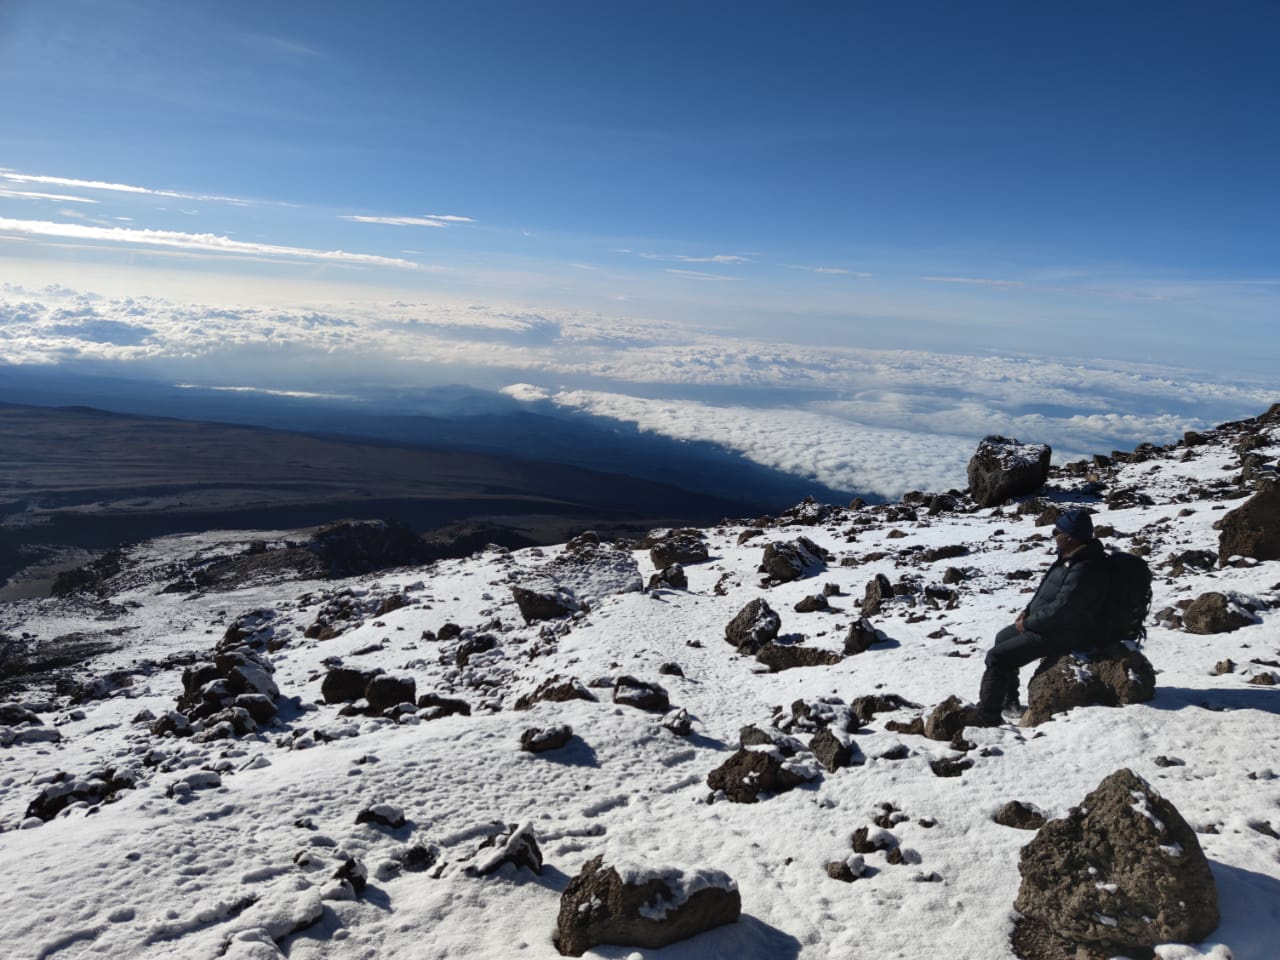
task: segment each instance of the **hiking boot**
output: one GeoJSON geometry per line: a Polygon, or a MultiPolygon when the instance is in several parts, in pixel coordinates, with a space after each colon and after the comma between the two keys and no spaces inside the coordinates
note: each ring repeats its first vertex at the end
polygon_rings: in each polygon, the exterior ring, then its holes
{"type": "Polygon", "coordinates": [[[1021,704],[1016,702],[1010,705],[1006,705],[1000,713],[1004,720],[1016,724],[1020,722],[1023,716],[1027,712],[1027,708],[1021,704]]]}

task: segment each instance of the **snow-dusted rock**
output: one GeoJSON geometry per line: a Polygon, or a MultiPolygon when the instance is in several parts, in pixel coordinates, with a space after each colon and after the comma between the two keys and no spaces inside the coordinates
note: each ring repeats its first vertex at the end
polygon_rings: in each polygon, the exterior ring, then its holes
{"type": "Polygon", "coordinates": [[[981,440],[967,467],[970,496],[981,507],[997,506],[1014,497],[1035,493],[1044,483],[1048,476],[1052,449],[1047,444],[1025,444],[1016,440],[990,434],[981,440]]]}
{"type": "Polygon", "coordinates": [[[781,618],[763,598],[755,598],[739,611],[725,629],[725,639],[745,655],[754,655],[762,647],[776,638],[781,628],[781,618]]]}
{"type": "Polygon", "coordinates": [[[1123,768],[1110,775],[1065,818],[1048,822],[1022,851],[1019,866],[1022,882],[1014,906],[1021,916],[1013,940],[1016,951],[1027,960],[1055,960],[1082,944],[1107,955],[1149,956],[1156,944],[1199,942],[1219,925],[1218,890],[1196,834],[1174,806],[1132,771],[1123,768]]]}
{"type": "Polygon", "coordinates": [[[589,860],[562,893],[555,937],[556,947],[563,956],[580,956],[587,950],[602,943],[657,949],[737,920],[741,912],[741,898],[735,882],[726,874],[717,870],[670,867],[653,868],[629,864],[605,865],[602,855],[589,860]]]}
{"type": "Polygon", "coordinates": [[[1151,663],[1138,648],[1123,642],[1106,646],[1084,657],[1073,652],[1041,661],[1028,684],[1027,709],[1020,722],[1023,727],[1037,726],[1054,716],[1077,707],[1094,705],[1119,706],[1150,701],[1155,696],[1155,672],[1151,663]]]}

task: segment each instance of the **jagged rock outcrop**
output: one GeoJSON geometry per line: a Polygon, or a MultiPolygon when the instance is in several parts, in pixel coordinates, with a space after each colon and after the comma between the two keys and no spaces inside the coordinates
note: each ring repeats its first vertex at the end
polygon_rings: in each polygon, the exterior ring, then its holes
{"type": "Polygon", "coordinates": [[[1155,671],[1148,659],[1137,649],[1123,642],[1101,648],[1086,659],[1071,653],[1043,660],[1028,683],[1027,708],[1020,722],[1023,727],[1036,726],[1056,715],[1077,707],[1096,705],[1117,706],[1150,701],[1155,693],[1155,671]]]}
{"type": "Polygon", "coordinates": [[[1272,482],[1265,485],[1251,498],[1239,507],[1224,515],[1217,525],[1220,530],[1219,554],[1224,560],[1236,555],[1261,560],[1280,559],[1280,484],[1272,482]]]}
{"type": "Polygon", "coordinates": [[[1022,960],[1060,960],[1064,957],[1150,956],[1156,944],[1197,942],[1207,937],[1219,925],[1218,895],[1212,874],[1196,835],[1174,806],[1132,771],[1123,768],[1110,775],[1066,817],[1046,823],[1022,851],[1019,866],[1022,881],[1014,906],[1020,915],[1012,943],[1022,960]]]}
{"type": "Polygon", "coordinates": [[[561,955],[580,956],[595,945],[610,944],[657,949],[737,920],[741,912],[741,898],[735,882],[721,871],[670,867],[655,869],[633,864],[606,865],[600,855],[588,861],[562,893],[554,941],[561,955]]]}
{"type": "Polygon", "coordinates": [[[1016,440],[990,434],[980,442],[967,467],[969,492],[975,502],[982,507],[997,506],[1014,497],[1032,494],[1042,487],[1048,476],[1052,449],[1046,444],[1024,444],[1016,440]]]}
{"type": "Polygon", "coordinates": [[[390,568],[423,563],[429,559],[429,552],[425,542],[405,525],[379,520],[344,520],[319,528],[312,536],[306,546],[320,560],[331,577],[348,577],[390,568]]]}

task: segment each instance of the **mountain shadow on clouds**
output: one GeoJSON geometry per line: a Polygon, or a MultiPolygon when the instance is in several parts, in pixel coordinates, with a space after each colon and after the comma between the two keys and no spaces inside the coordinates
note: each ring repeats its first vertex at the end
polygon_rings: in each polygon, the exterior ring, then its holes
{"type": "Polygon", "coordinates": [[[641,431],[634,425],[575,411],[561,411],[547,403],[534,411],[503,393],[460,385],[365,393],[360,401],[183,387],[172,384],[70,372],[66,368],[42,369],[0,365],[0,403],[47,406],[88,406],[121,413],[155,415],[383,440],[401,444],[558,463],[670,484],[694,492],[752,503],[762,512],[777,511],[810,495],[821,502],[844,503],[857,494],[874,503],[883,498],[860,491],[835,490],[815,480],[761,466],[717,444],[713,438],[692,443],[641,431]]]}
{"type": "MultiPolygon", "coordinates": [[[[41,398],[107,399],[120,406],[145,406],[171,414],[165,418],[116,413],[90,407],[42,407],[0,403],[0,443],[9,465],[0,497],[0,585],[15,573],[57,558],[67,549],[95,551],[152,537],[213,529],[276,530],[313,526],[346,517],[397,520],[420,534],[468,521],[485,526],[485,542],[558,543],[588,528],[610,537],[639,535],[655,526],[710,525],[724,518],[776,513],[809,495],[839,503],[849,496],[753,465],[710,444],[681,443],[609,426],[593,417],[544,417],[521,410],[494,413],[507,398],[482,394],[485,412],[448,418],[376,415],[271,396],[247,404],[239,393],[220,409],[212,397],[151,385],[123,394],[119,384],[100,380],[67,390],[47,382],[41,398]],[[185,414],[208,408],[296,426],[291,430],[174,418],[175,408],[185,414]]],[[[0,388],[13,387],[8,368],[0,368],[0,388]]]]}

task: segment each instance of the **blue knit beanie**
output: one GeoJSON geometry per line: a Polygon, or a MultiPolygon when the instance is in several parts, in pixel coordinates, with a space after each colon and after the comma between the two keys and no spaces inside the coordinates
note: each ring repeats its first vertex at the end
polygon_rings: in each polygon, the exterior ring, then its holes
{"type": "Polygon", "coordinates": [[[1086,541],[1093,539],[1093,524],[1089,512],[1083,508],[1074,508],[1064,512],[1055,523],[1055,530],[1065,532],[1077,540],[1086,541]]]}

